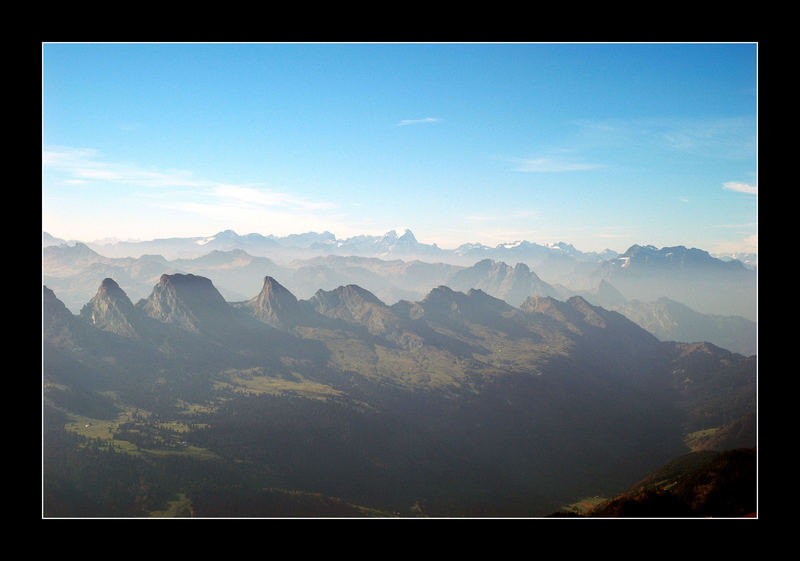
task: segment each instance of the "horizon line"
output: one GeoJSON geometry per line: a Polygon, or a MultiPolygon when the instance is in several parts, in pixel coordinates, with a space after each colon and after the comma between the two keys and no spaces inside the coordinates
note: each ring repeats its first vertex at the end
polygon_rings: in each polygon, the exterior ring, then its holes
{"type": "MultiPolygon", "coordinates": [[[[157,237],[146,239],[139,239],[135,238],[121,239],[114,237],[100,238],[88,241],[82,239],[58,237],[43,229],[42,232],[55,239],[60,240],[67,244],[74,243],[103,246],[122,244],[136,244],[178,239],[194,239],[198,240],[207,239],[211,241],[221,234],[230,232],[239,237],[243,237],[255,235],[265,238],[280,239],[311,234],[319,235],[330,234],[336,242],[340,242],[362,237],[382,238],[392,233],[398,236],[398,228],[393,228],[381,234],[358,234],[343,238],[338,238],[336,234],[327,230],[321,232],[311,231],[281,235],[252,232],[241,234],[230,228],[217,232],[211,235],[157,237]]],[[[574,243],[562,241],[554,242],[538,242],[525,239],[517,239],[490,245],[483,242],[463,242],[452,248],[441,247],[436,242],[428,243],[418,241],[416,236],[410,228],[405,228],[401,236],[408,232],[422,245],[439,249],[443,251],[454,251],[466,245],[480,246],[491,249],[497,249],[503,246],[516,245],[526,243],[548,248],[556,247],[562,244],[573,248],[580,253],[591,254],[600,254],[606,252],[611,252],[621,255],[635,246],[644,247],[654,247],[658,249],[664,249],[681,247],[705,251],[711,255],[723,255],[727,256],[739,254],[752,255],[758,255],[757,247],[754,251],[721,251],[713,253],[700,247],[683,244],[678,244],[658,246],[650,243],[631,243],[623,252],[606,247],[602,250],[585,251],[578,248],[574,243]]]]}

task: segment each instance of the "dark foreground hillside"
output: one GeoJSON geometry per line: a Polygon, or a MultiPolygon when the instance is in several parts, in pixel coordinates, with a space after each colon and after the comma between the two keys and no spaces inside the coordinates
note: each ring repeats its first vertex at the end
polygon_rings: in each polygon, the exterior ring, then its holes
{"type": "Polygon", "coordinates": [[[532,297],[516,308],[479,290],[459,292],[440,286],[418,302],[403,301],[389,307],[363,288],[351,284],[298,301],[273,278],[265,279],[262,293],[238,304],[225,302],[208,279],[192,275],[163,275],[149,297],[133,304],[115,282],[107,278],[79,315],[73,315],[50,289],[43,288],[43,363],[44,385],[43,514],[48,517],[149,516],[244,517],[303,516],[544,516],[586,495],[616,496],[668,461],[689,451],[687,443],[731,433],[730,427],[755,411],[755,357],[744,357],[707,345],[663,343],[619,314],[590,305],[579,296],[563,302],[550,297],[532,297]]]}
{"type": "Polygon", "coordinates": [[[593,517],[742,517],[757,514],[757,459],[755,449],[735,449],[721,452],[694,452],[673,460],[638,483],[630,490],[600,505],[588,514],[593,517]]]}

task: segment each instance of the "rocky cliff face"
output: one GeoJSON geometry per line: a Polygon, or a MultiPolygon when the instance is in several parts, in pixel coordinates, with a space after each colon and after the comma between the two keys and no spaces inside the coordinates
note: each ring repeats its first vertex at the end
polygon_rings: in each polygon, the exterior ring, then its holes
{"type": "Polygon", "coordinates": [[[240,306],[245,309],[255,318],[274,327],[282,328],[294,325],[298,322],[300,311],[297,298],[292,293],[271,277],[267,276],[264,280],[261,292],[256,296],[240,306]]]}
{"type": "Polygon", "coordinates": [[[81,309],[80,316],[99,329],[135,339],[140,338],[137,327],[137,311],[133,304],[125,293],[113,279],[107,277],[102,282],[95,296],[81,309]]]}
{"type": "Polygon", "coordinates": [[[164,274],[148,298],[139,302],[136,306],[148,316],[162,322],[175,325],[189,331],[200,332],[221,328],[223,324],[231,319],[233,311],[208,278],[187,274],[168,275],[164,274]]]}

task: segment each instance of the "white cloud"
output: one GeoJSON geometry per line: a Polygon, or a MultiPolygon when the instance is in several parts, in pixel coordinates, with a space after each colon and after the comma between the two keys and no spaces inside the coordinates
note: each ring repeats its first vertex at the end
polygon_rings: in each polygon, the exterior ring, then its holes
{"type": "Polygon", "coordinates": [[[702,156],[727,159],[751,158],[755,150],[755,123],[750,117],[741,118],[725,118],[690,121],[672,120],[663,120],[654,124],[661,125],[661,137],[671,148],[684,152],[688,151],[702,156]]]}
{"type": "Polygon", "coordinates": [[[758,238],[757,234],[752,234],[740,239],[736,240],[722,242],[710,243],[709,246],[711,249],[712,253],[723,254],[758,254],[758,238]]]}
{"type": "Polygon", "coordinates": [[[401,120],[396,126],[404,126],[416,124],[428,123],[432,123],[442,121],[438,118],[427,117],[422,119],[413,119],[401,120]]]}
{"type": "Polygon", "coordinates": [[[273,207],[294,208],[306,210],[319,210],[332,208],[336,206],[329,202],[308,200],[285,193],[245,186],[225,184],[218,184],[212,190],[210,195],[216,198],[220,204],[245,205],[252,208],[263,207],[273,207]]]}
{"type": "Polygon", "coordinates": [[[52,147],[44,151],[42,157],[43,166],[48,167],[71,167],[75,165],[75,162],[82,162],[96,158],[98,154],[96,150],[65,147],[52,147]]]}
{"type": "Polygon", "coordinates": [[[77,148],[63,147],[47,148],[43,153],[42,160],[43,168],[58,171],[69,175],[67,182],[74,184],[81,181],[96,180],[146,187],[193,187],[208,186],[211,182],[194,179],[189,172],[177,170],[158,171],[148,170],[132,164],[101,161],[97,150],[77,148]]]}
{"type": "Polygon", "coordinates": [[[748,194],[758,195],[758,190],[757,186],[755,186],[740,182],[727,182],[722,185],[725,189],[748,194]]]}
{"type": "Polygon", "coordinates": [[[536,158],[517,160],[518,166],[515,171],[530,173],[553,173],[575,171],[582,171],[602,168],[604,165],[570,161],[561,159],[542,157],[544,158],[536,158]]]}
{"type": "Polygon", "coordinates": [[[713,229],[749,229],[757,227],[757,222],[753,222],[749,223],[724,224],[712,225],[714,226],[708,226],[708,228],[713,229]]]}
{"type": "Polygon", "coordinates": [[[114,162],[100,161],[98,151],[89,149],[59,148],[46,149],[43,153],[43,167],[65,173],[69,177],[63,182],[72,185],[84,185],[94,180],[108,183],[110,187],[128,187],[133,186],[155,188],[194,188],[187,193],[198,197],[214,199],[214,204],[237,206],[294,208],[308,210],[316,210],[332,208],[333,204],[327,202],[310,200],[290,194],[253,186],[231,184],[193,177],[191,172],[180,170],[148,170],[136,165],[114,162]]]}
{"type": "MultiPolygon", "coordinates": [[[[329,229],[344,222],[343,216],[334,214],[338,205],[324,200],[317,200],[253,184],[233,184],[195,177],[191,172],[176,170],[154,170],[135,165],[103,160],[95,150],[58,147],[45,149],[42,159],[43,170],[57,172],[60,184],[74,187],[57,195],[62,199],[70,200],[71,223],[102,229],[104,236],[111,232],[120,237],[159,237],[163,233],[131,230],[131,223],[139,223],[142,228],[175,229],[180,224],[186,228],[209,228],[218,223],[218,227],[246,231],[292,232],[299,228],[306,230],[329,229]],[[103,199],[103,217],[98,211],[98,196],[100,192],[111,196],[103,199]],[[144,217],[158,216],[161,223],[144,225],[144,217]],[[85,195],[85,189],[92,185],[99,187],[90,197],[85,195]],[[106,219],[113,213],[116,218],[110,224],[106,219]]],[[[53,195],[48,193],[43,204],[43,213],[64,215],[63,205],[52,205],[53,195]]]]}
{"type": "Polygon", "coordinates": [[[475,222],[496,222],[507,225],[509,220],[522,220],[534,218],[540,214],[539,211],[532,209],[521,208],[512,211],[500,213],[490,213],[470,214],[462,215],[461,218],[468,221],[475,222]]]}

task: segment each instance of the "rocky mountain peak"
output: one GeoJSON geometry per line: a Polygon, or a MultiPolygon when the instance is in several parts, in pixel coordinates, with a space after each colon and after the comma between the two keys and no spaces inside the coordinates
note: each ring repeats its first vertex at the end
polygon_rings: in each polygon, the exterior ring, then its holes
{"type": "MultiPolygon", "coordinates": [[[[468,310],[470,297],[463,292],[453,290],[447,286],[442,285],[431,290],[419,304],[423,310],[425,317],[450,322],[454,321],[459,322],[464,319],[464,313],[468,310]]],[[[477,291],[470,289],[472,296],[477,296],[477,291]]]]}
{"type": "Polygon", "coordinates": [[[514,267],[514,273],[517,274],[524,275],[528,275],[533,274],[527,264],[520,262],[518,262],[514,267]]]}
{"type": "Polygon", "coordinates": [[[126,294],[112,278],[105,278],[101,283],[96,294],[81,310],[79,315],[98,329],[137,339],[141,338],[136,327],[137,322],[135,307],[126,294]]]}
{"type": "Polygon", "coordinates": [[[524,300],[519,308],[525,312],[535,314],[544,314],[560,321],[566,321],[563,307],[563,303],[552,297],[548,296],[531,296],[524,300]]]}
{"type": "Polygon", "coordinates": [[[124,292],[116,282],[111,278],[105,278],[101,283],[98,290],[98,294],[102,294],[108,297],[113,298],[121,296],[127,297],[124,292]]]}
{"type": "Polygon", "coordinates": [[[191,331],[203,331],[207,328],[231,317],[232,309],[227,303],[208,278],[189,274],[163,274],[149,297],[138,304],[145,314],[159,321],[174,324],[191,331]]]}
{"type": "Polygon", "coordinates": [[[322,315],[339,316],[343,313],[347,315],[357,313],[366,306],[372,306],[387,307],[376,296],[367,290],[352,284],[351,285],[341,286],[331,291],[319,290],[314,295],[311,300],[313,305],[322,315]]]}
{"type": "Polygon", "coordinates": [[[627,266],[652,266],[675,268],[680,269],[692,267],[710,268],[724,270],[745,269],[739,260],[724,261],[711,256],[707,251],[695,248],[688,248],[682,245],[658,248],[651,245],[645,246],[633,245],[620,257],[616,261],[627,266]]]}
{"type": "Polygon", "coordinates": [[[58,299],[53,290],[43,284],[43,304],[42,313],[44,330],[47,331],[56,326],[65,326],[72,320],[73,314],[67,308],[62,301],[58,299]]]}
{"type": "Polygon", "coordinates": [[[457,272],[449,279],[448,283],[457,290],[466,291],[471,288],[477,288],[502,299],[515,306],[519,305],[529,296],[553,296],[557,294],[556,289],[543,281],[524,263],[519,262],[513,267],[501,261],[496,261],[487,258],[477,262],[472,266],[457,272]]]}
{"type": "Polygon", "coordinates": [[[457,300],[457,292],[451,288],[445,285],[440,285],[429,292],[421,302],[422,306],[429,305],[433,305],[437,306],[444,305],[448,307],[455,307],[457,300]]]}
{"type": "Polygon", "coordinates": [[[409,229],[405,229],[404,233],[398,238],[398,241],[401,241],[411,243],[417,243],[417,240],[414,235],[409,229]]]}
{"type": "Polygon", "coordinates": [[[396,231],[397,230],[391,230],[387,232],[386,232],[381,239],[376,241],[386,243],[390,243],[394,242],[398,239],[398,235],[396,231]]]}
{"type": "Polygon", "coordinates": [[[398,330],[399,320],[393,309],[388,306],[366,289],[351,284],[329,291],[320,290],[313,296],[309,302],[313,310],[326,317],[364,326],[370,333],[384,335],[398,330]]]}
{"type": "Polygon", "coordinates": [[[255,297],[248,301],[244,305],[254,317],[275,327],[284,327],[297,323],[298,301],[294,295],[271,276],[265,276],[261,292],[255,297]]]}
{"type": "Polygon", "coordinates": [[[600,313],[604,311],[600,308],[593,306],[581,296],[573,296],[567,300],[567,304],[579,313],[583,322],[596,327],[602,328],[606,328],[606,321],[600,313]]]}
{"type": "Polygon", "coordinates": [[[265,276],[261,294],[269,296],[272,299],[278,298],[293,302],[297,301],[293,294],[280,284],[277,280],[270,276],[265,276]]]}

